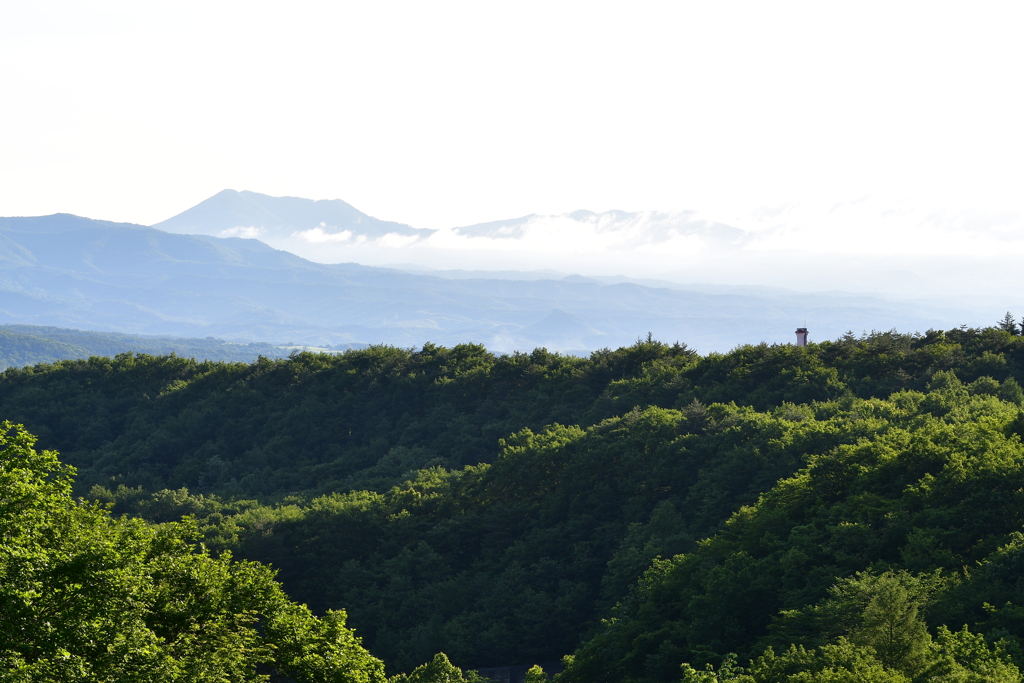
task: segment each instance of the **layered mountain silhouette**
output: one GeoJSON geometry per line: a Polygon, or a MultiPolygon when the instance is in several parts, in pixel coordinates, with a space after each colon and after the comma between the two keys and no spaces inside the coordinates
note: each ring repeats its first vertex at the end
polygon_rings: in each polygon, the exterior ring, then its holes
{"type": "Polygon", "coordinates": [[[392,233],[403,235],[428,235],[431,231],[417,229],[404,224],[377,219],[362,212],[342,200],[313,200],[295,197],[275,197],[249,191],[226,189],[173,217],[152,226],[163,231],[181,234],[195,234],[222,237],[242,237],[288,239],[297,233],[319,229],[323,235],[341,235],[347,231],[353,240],[361,236],[375,238],[392,233]]]}
{"type": "Polygon", "coordinates": [[[835,337],[850,329],[922,329],[955,325],[969,317],[954,309],[896,303],[869,296],[799,294],[778,290],[655,287],[609,278],[578,278],[515,280],[472,277],[456,279],[353,264],[326,265],[309,261],[256,240],[170,233],[150,227],[59,214],[32,218],[0,218],[0,324],[21,324],[185,337],[214,337],[234,341],[321,346],[383,342],[410,348],[428,341],[447,345],[478,341],[497,351],[525,350],[544,345],[553,350],[578,351],[629,344],[650,332],[660,340],[685,342],[702,351],[725,350],[743,342],[792,341],[792,330],[807,318],[815,339],[835,337]]]}

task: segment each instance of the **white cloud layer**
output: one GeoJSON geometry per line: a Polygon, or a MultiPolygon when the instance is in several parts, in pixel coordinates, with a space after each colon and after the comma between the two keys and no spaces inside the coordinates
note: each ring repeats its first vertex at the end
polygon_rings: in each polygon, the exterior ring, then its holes
{"type": "Polygon", "coordinates": [[[325,231],[324,227],[319,226],[308,230],[294,232],[292,236],[309,243],[313,244],[336,243],[342,243],[350,241],[352,237],[352,231],[346,230],[334,233],[330,233],[325,231]]]}
{"type": "Polygon", "coordinates": [[[868,291],[892,294],[991,294],[1011,285],[1016,268],[1009,265],[1024,257],[1024,221],[1014,212],[926,211],[906,205],[885,203],[867,197],[833,204],[795,204],[754,210],[727,223],[706,212],[578,212],[560,215],[539,215],[467,227],[436,229],[425,236],[389,234],[379,237],[326,232],[320,227],[294,233],[291,239],[267,242],[321,263],[356,262],[374,265],[400,264],[430,269],[509,270],[551,270],[588,275],[621,275],[691,283],[699,282],[868,291]]]}
{"type": "Polygon", "coordinates": [[[232,237],[237,237],[249,239],[260,239],[265,232],[265,228],[252,226],[238,226],[222,230],[217,235],[225,238],[232,237]]]}

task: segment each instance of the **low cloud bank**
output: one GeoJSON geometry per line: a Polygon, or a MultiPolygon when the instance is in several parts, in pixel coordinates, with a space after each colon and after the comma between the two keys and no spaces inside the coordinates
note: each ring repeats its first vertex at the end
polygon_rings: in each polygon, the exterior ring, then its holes
{"type": "Polygon", "coordinates": [[[226,229],[220,231],[217,236],[226,238],[235,237],[250,239],[260,239],[266,231],[263,227],[249,226],[238,226],[226,229]]]}
{"type": "Polygon", "coordinates": [[[390,233],[373,237],[346,230],[332,233],[327,225],[294,232],[286,238],[261,236],[273,246],[321,263],[357,262],[369,265],[399,264],[426,269],[511,270],[550,270],[587,275],[623,275],[636,278],[658,278],[672,282],[780,286],[794,289],[859,291],[903,296],[1000,294],[1016,284],[1016,264],[1024,255],[1024,221],[1013,211],[925,211],[896,203],[883,203],[866,198],[842,203],[805,203],[753,210],[727,221],[694,211],[668,212],[579,211],[561,215],[531,215],[516,219],[408,234],[390,233]]]}

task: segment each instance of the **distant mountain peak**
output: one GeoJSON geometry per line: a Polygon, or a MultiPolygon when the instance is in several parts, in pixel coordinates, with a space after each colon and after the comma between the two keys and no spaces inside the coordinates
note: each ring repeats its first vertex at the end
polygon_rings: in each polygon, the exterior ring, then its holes
{"type": "Polygon", "coordinates": [[[286,238],[298,233],[315,230],[327,235],[341,234],[348,230],[355,236],[378,237],[391,233],[406,235],[429,234],[430,231],[416,229],[404,224],[380,220],[366,214],[340,199],[316,200],[287,196],[277,197],[246,190],[225,189],[181,213],[152,226],[163,231],[182,234],[199,234],[219,237],[286,238]]]}

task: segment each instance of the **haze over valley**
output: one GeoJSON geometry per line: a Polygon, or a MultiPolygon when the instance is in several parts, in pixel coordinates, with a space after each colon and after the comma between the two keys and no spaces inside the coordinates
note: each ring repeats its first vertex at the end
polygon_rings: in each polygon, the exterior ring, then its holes
{"type": "MultiPolygon", "coordinates": [[[[888,269],[876,257],[864,256],[865,267],[883,273],[876,292],[838,291],[815,287],[815,268],[790,262],[809,255],[751,250],[754,235],[728,225],[694,219],[691,215],[580,211],[560,217],[531,216],[447,230],[424,230],[371,217],[340,200],[320,201],[226,190],[174,217],[150,227],[62,215],[0,219],[3,300],[0,304],[0,323],[111,331],[126,334],[221,338],[235,342],[328,347],[385,343],[403,347],[474,342],[500,352],[527,351],[537,346],[575,354],[627,345],[644,336],[682,342],[702,352],[725,351],[745,343],[790,343],[794,327],[807,324],[817,340],[894,328],[913,331],[990,324],[1015,303],[1012,297],[985,297],[985,288],[962,288],[959,297],[913,296],[922,281],[912,274],[888,269]],[[606,237],[603,249],[589,269],[601,275],[529,267],[572,264],[572,260],[536,264],[529,246],[542,233],[568,255],[575,240],[585,252],[594,235],[606,237]],[[672,259],[698,263],[689,270],[658,272],[655,255],[663,251],[672,259]],[[742,285],[744,267],[753,283],[774,272],[791,288],[742,285]],[[492,270],[491,254],[505,254],[516,269],[492,270]],[[345,257],[406,263],[386,267],[339,261],[345,257]],[[445,252],[464,258],[450,263],[475,269],[437,269],[445,252]],[[432,245],[454,237],[472,246],[446,250],[432,245]],[[631,268],[647,276],[625,276],[631,268]]],[[[843,270],[832,270],[833,285],[843,282],[843,270]]],[[[847,256],[848,269],[861,262],[847,256]]]]}

